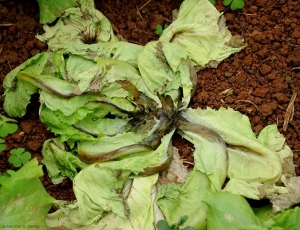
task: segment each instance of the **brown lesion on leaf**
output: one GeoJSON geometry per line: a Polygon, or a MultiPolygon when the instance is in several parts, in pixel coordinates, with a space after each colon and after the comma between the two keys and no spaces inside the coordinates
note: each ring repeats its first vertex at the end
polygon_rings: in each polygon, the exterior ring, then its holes
{"type": "Polygon", "coordinates": [[[138,105],[144,106],[144,102],[143,101],[140,97],[140,94],[136,86],[134,85],[130,82],[126,80],[120,80],[116,82],[121,85],[123,89],[127,91],[131,97],[132,95],[138,105]]]}
{"type": "Polygon", "coordinates": [[[168,68],[168,63],[166,58],[164,54],[163,48],[163,44],[160,42],[158,42],[156,46],[156,57],[159,58],[162,62],[165,68],[168,68]]]}
{"type": "Polygon", "coordinates": [[[100,92],[103,86],[102,78],[99,76],[97,77],[90,83],[89,90],[92,92],[97,93],[95,92],[100,92]]]}
{"type": "Polygon", "coordinates": [[[89,25],[84,32],[81,33],[81,38],[82,42],[84,42],[86,44],[93,44],[98,43],[98,39],[100,34],[98,30],[98,26],[95,26],[95,28],[91,28],[91,25],[89,25]]]}

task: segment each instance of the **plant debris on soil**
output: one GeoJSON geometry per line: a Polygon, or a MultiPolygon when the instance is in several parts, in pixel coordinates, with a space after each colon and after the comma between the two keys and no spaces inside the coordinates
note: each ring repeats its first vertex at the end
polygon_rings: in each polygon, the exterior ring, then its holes
{"type": "MultiPolygon", "coordinates": [[[[219,11],[224,13],[227,20],[227,25],[232,34],[242,35],[247,45],[242,51],[227,58],[215,69],[207,69],[198,71],[198,88],[190,104],[192,108],[211,108],[230,107],[249,117],[253,130],[258,133],[267,125],[276,124],[279,130],[285,137],[287,142],[294,154],[295,173],[300,176],[300,112],[299,108],[300,80],[300,6],[299,0],[246,0],[243,10],[233,11],[223,5],[221,1],[216,1],[216,6],[219,11]]],[[[34,37],[38,34],[43,34],[42,26],[39,22],[39,11],[37,2],[33,0],[25,1],[8,1],[0,2],[0,93],[3,94],[2,83],[7,73],[37,53],[47,50],[47,46],[34,37]]],[[[130,0],[102,1],[95,0],[96,6],[111,22],[116,34],[120,35],[129,42],[143,45],[150,41],[159,39],[155,32],[157,24],[163,25],[168,24],[172,21],[172,10],[178,8],[182,2],[181,0],[160,0],[144,1],[130,0]]],[[[6,150],[2,153],[0,159],[0,172],[4,172],[8,169],[15,169],[8,161],[11,149],[22,147],[41,162],[42,158],[41,151],[44,141],[54,136],[40,121],[38,113],[39,103],[37,97],[33,97],[32,102],[28,107],[26,116],[19,120],[19,130],[6,138],[6,150]]],[[[48,193],[56,199],[67,200],[74,200],[75,196],[72,190],[72,182],[66,178],[61,184],[53,185],[45,169],[44,176],[40,178],[48,193]]],[[[178,135],[173,138],[173,145],[179,149],[180,154],[187,166],[192,167],[193,163],[193,146],[178,135]]],[[[1,114],[5,114],[1,99],[1,114]]]]}

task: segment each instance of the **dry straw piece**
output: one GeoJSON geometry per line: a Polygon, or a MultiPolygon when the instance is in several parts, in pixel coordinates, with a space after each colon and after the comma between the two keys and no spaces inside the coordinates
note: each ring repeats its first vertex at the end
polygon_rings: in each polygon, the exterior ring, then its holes
{"type": "Polygon", "coordinates": [[[296,98],[297,94],[295,91],[294,91],[288,106],[285,114],[283,127],[283,131],[286,131],[288,126],[288,123],[292,121],[293,120],[294,110],[294,102],[296,98]]]}

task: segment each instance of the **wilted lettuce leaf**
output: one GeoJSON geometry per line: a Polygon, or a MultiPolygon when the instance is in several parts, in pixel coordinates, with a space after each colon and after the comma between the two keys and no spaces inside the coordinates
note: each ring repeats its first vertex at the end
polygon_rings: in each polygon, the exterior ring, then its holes
{"type": "Polygon", "coordinates": [[[7,171],[11,177],[1,177],[0,182],[0,220],[2,227],[6,225],[14,226],[19,225],[28,227],[29,225],[34,226],[38,226],[42,229],[48,229],[45,220],[46,215],[50,209],[54,199],[47,193],[39,179],[43,174],[42,167],[38,162],[36,158],[34,158],[23,166],[23,167],[16,172],[7,171]]]}
{"type": "Polygon", "coordinates": [[[40,116],[42,121],[57,137],[46,142],[43,149],[44,163],[54,183],[59,183],[65,176],[74,180],[75,202],[55,201],[60,210],[48,216],[47,223],[52,227],[75,229],[154,229],[156,218],[153,213],[153,209],[160,213],[151,194],[157,179],[156,173],[163,168],[170,158],[171,138],[180,121],[177,116],[192,123],[206,126],[220,135],[228,146],[228,159],[220,143],[216,146],[213,139],[201,136],[194,132],[180,128],[182,135],[195,145],[195,167],[184,184],[170,183],[159,188],[158,204],[169,223],[175,223],[181,216],[188,215],[188,220],[185,224],[200,229],[220,227],[227,229],[249,226],[260,227],[248,204],[241,196],[224,193],[209,195],[211,192],[220,191],[227,175],[230,179],[226,186],[225,191],[256,199],[276,194],[289,195],[288,199],[292,200],[299,190],[292,191],[298,183],[286,183],[284,187],[276,185],[284,180],[292,166],[287,164],[292,155],[275,126],[267,126],[257,138],[247,118],[231,109],[212,110],[186,109],[197,83],[194,67],[215,66],[222,60],[245,46],[241,37],[231,36],[220,13],[207,0],[187,0],[182,3],[177,20],[168,27],[158,41],[150,42],[144,47],[118,41],[107,18],[94,8],[94,3],[90,0],[78,1],[80,7],[67,9],[54,26],[44,26],[46,33],[38,37],[49,45],[49,53],[38,55],[14,70],[8,75],[5,86],[5,108],[10,115],[20,116],[24,114],[31,95],[39,90],[41,99],[40,116]],[[124,155],[118,155],[108,162],[89,164],[83,162],[83,156],[93,156],[96,162],[100,154],[110,154],[116,150],[124,148],[129,149],[133,146],[137,146],[137,150],[124,155]],[[96,44],[85,44],[85,39],[93,39],[96,44]],[[21,100],[22,106],[13,102],[21,100]],[[153,148],[138,149],[148,145],[153,148]],[[136,176],[143,173],[145,177],[136,176]]]}
{"type": "MultiPolygon", "coordinates": [[[[129,82],[135,86],[138,91],[142,93],[149,98],[160,104],[160,101],[158,97],[155,93],[151,92],[151,89],[146,85],[147,78],[143,78],[140,74],[140,70],[134,66],[123,61],[112,59],[100,59],[97,63],[102,72],[103,77],[102,81],[106,87],[101,90],[101,94],[102,94],[110,98],[119,98],[123,97],[129,100],[126,104],[127,105],[135,101],[135,103],[138,103],[137,98],[130,98],[126,87],[122,87],[122,82],[129,82]]],[[[122,102],[116,105],[121,108],[123,108],[125,102],[122,102]]],[[[130,111],[134,110],[132,107],[130,111]]]]}
{"type": "Polygon", "coordinates": [[[38,88],[29,83],[25,81],[18,81],[18,73],[21,71],[28,74],[40,74],[45,66],[47,59],[49,55],[46,53],[40,53],[29,59],[16,68],[11,71],[6,77],[3,82],[4,92],[4,98],[5,98],[3,106],[7,114],[12,117],[20,117],[24,116],[26,112],[26,108],[30,101],[31,95],[37,92],[38,88]]]}
{"type": "MultiPolygon", "coordinates": [[[[101,203],[101,197],[105,197],[102,203],[107,211],[111,206],[116,211],[121,213],[108,212],[104,214],[102,218],[88,225],[84,224],[85,225],[75,224],[79,222],[74,218],[80,214],[78,203],[71,204],[65,208],[47,216],[47,223],[50,228],[58,227],[70,229],[99,229],[118,230],[127,229],[131,230],[136,229],[154,229],[154,220],[153,205],[151,195],[152,188],[157,181],[158,175],[147,176],[149,177],[135,177],[132,182],[130,179],[126,184],[124,190],[120,189],[117,194],[113,191],[112,186],[119,187],[109,183],[105,189],[100,190],[92,184],[92,189],[91,194],[98,194],[94,203],[101,203]],[[107,190],[109,186],[111,190],[107,190]],[[116,209],[117,206],[120,209],[116,209]]],[[[106,177],[103,179],[112,179],[106,177]]],[[[89,176],[88,181],[91,179],[89,176]]],[[[93,179],[99,181],[99,179],[93,179]]],[[[88,208],[87,206],[82,208],[88,208]]],[[[101,213],[101,209],[99,213],[101,213]]]]}
{"type": "Polygon", "coordinates": [[[99,138],[95,140],[79,140],[78,143],[78,154],[81,155],[85,156],[88,158],[93,157],[93,155],[101,155],[101,153],[111,152],[111,151],[124,147],[128,146],[133,145],[142,141],[145,137],[143,134],[139,134],[132,132],[127,132],[126,133],[122,133],[109,137],[111,136],[104,136],[99,138]]]}
{"type": "MultiPolygon", "coordinates": [[[[180,98],[180,102],[184,104],[184,108],[186,108],[190,100],[192,90],[193,86],[191,81],[190,70],[187,60],[187,54],[186,50],[175,44],[167,42],[160,42],[157,41],[153,42],[149,42],[139,54],[138,57],[138,65],[141,76],[150,92],[155,95],[157,94],[166,95],[170,95],[177,106],[179,99],[179,89],[182,88],[183,92],[182,98],[180,98]],[[176,54],[174,54],[174,50],[177,50],[176,54]]],[[[159,104],[161,103],[156,100],[159,104]]]]}
{"type": "MultiPolygon", "coordinates": [[[[274,187],[273,192],[287,193],[287,191],[284,187],[280,188],[276,187],[274,183],[278,182],[282,174],[282,163],[280,151],[283,149],[285,151],[281,137],[278,133],[270,135],[264,135],[264,137],[269,139],[276,138],[270,142],[273,143],[280,137],[281,149],[279,145],[275,148],[265,145],[260,144],[265,142],[262,135],[258,141],[253,132],[249,121],[247,117],[242,115],[238,112],[231,109],[227,109],[221,108],[217,111],[208,108],[207,110],[195,109],[187,109],[180,114],[188,121],[204,125],[218,133],[223,139],[227,145],[228,155],[229,159],[228,176],[230,179],[225,188],[225,191],[240,194],[246,197],[256,199],[260,199],[260,193],[266,189],[260,186],[264,184],[268,185],[268,189],[274,187]]],[[[290,150],[289,153],[284,156],[293,154],[290,150]]]]}
{"type": "Polygon", "coordinates": [[[290,177],[292,176],[286,177],[288,176],[283,175],[281,179],[288,191],[288,193],[267,195],[266,197],[272,202],[273,206],[273,210],[276,212],[292,207],[292,206],[300,203],[300,177],[290,177]]]}
{"type": "Polygon", "coordinates": [[[82,225],[89,225],[99,219],[107,213],[112,212],[125,219],[125,209],[123,203],[122,197],[118,195],[118,190],[122,190],[123,187],[128,178],[130,171],[121,171],[115,170],[105,166],[104,164],[94,164],[86,168],[76,175],[74,179],[74,185],[73,189],[78,203],[78,216],[74,215],[70,216],[71,219],[74,223],[82,225]]]}
{"type": "Polygon", "coordinates": [[[158,178],[158,174],[154,174],[154,175],[146,177],[138,177],[134,178],[132,186],[130,192],[128,196],[127,202],[129,213],[129,222],[133,229],[151,229],[154,224],[154,216],[152,194],[152,188],[156,183],[158,178]]]}
{"type": "MultiPolygon", "coordinates": [[[[119,222],[121,217],[123,219],[129,218],[126,209],[130,208],[129,217],[130,221],[126,225],[130,225],[134,222],[134,226],[139,225],[133,229],[140,229],[139,227],[153,225],[153,214],[151,196],[151,187],[156,183],[157,175],[150,176],[142,178],[135,178],[133,182],[133,186],[129,193],[126,205],[120,194],[125,184],[129,179],[129,175],[133,176],[138,173],[144,171],[144,169],[150,166],[159,166],[163,162],[168,150],[169,143],[172,136],[172,132],[164,137],[160,146],[154,151],[149,151],[149,153],[141,155],[141,154],[114,161],[93,164],[81,170],[74,178],[74,191],[77,199],[75,203],[68,204],[63,201],[56,202],[64,214],[60,212],[63,216],[67,215],[66,224],[79,226],[86,225],[92,227],[97,221],[107,224],[107,218],[110,222],[113,214],[114,218],[113,222],[119,222]],[[149,219],[144,217],[149,215],[149,219]],[[145,206],[149,208],[144,209],[145,206]]],[[[54,216],[52,224],[56,226],[62,223],[54,216]]],[[[141,229],[152,229],[146,227],[141,229]]]]}
{"type": "Polygon", "coordinates": [[[186,166],[184,166],[183,162],[184,160],[180,157],[179,152],[177,148],[173,147],[173,158],[168,169],[161,173],[160,178],[163,180],[167,181],[171,181],[175,183],[179,183],[184,184],[187,179],[189,175],[189,172],[186,166]]]}
{"type": "Polygon", "coordinates": [[[195,165],[194,168],[207,175],[207,176],[210,181],[211,187],[211,191],[220,191],[225,181],[227,175],[228,165],[228,158],[226,150],[226,146],[214,139],[211,139],[204,135],[202,137],[198,134],[193,132],[187,128],[186,130],[183,130],[183,134],[182,136],[192,143],[195,147],[194,156],[194,161],[195,165]]]}
{"type": "MultiPolygon", "coordinates": [[[[257,138],[257,139],[261,144],[274,151],[278,154],[282,161],[286,160],[292,156],[292,152],[288,145],[285,143],[285,139],[283,135],[282,134],[278,132],[278,128],[276,124],[272,125],[269,125],[264,128],[259,134],[257,138]]],[[[286,172],[288,171],[292,174],[290,175],[295,175],[294,165],[292,169],[293,170],[286,168],[282,170],[286,172]]]]}
{"type": "MultiPolygon", "coordinates": [[[[42,107],[40,113],[40,118],[41,120],[48,128],[50,130],[54,133],[57,134],[61,142],[67,141],[70,145],[74,144],[75,141],[79,139],[89,140],[93,140],[96,138],[91,135],[87,133],[83,132],[79,130],[73,126],[67,123],[63,122],[58,118],[60,118],[58,114],[58,116],[52,111],[46,107],[42,107]]],[[[86,114],[85,112],[84,115],[86,114]]]]}
{"type": "Polygon", "coordinates": [[[181,5],[177,15],[177,19],[164,30],[159,40],[162,42],[169,42],[180,45],[182,47],[188,52],[188,56],[194,63],[196,65],[203,67],[213,60],[216,64],[223,60],[233,53],[239,51],[244,48],[243,39],[240,37],[240,43],[233,43],[232,40],[237,38],[232,36],[225,25],[224,18],[210,2],[206,0],[185,0],[181,5]]]}
{"type": "Polygon", "coordinates": [[[124,132],[127,128],[127,123],[129,122],[129,118],[117,118],[111,119],[103,117],[104,118],[99,118],[94,114],[90,114],[83,119],[77,122],[74,122],[71,124],[75,124],[76,128],[78,128],[81,130],[85,131],[85,130],[89,133],[94,136],[103,136],[104,134],[110,136],[116,135],[116,134],[124,132]]]}
{"type": "Polygon", "coordinates": [[[95,92],[99,92],[103,86],[102,82],[98,79],[100,74],[100,70],[95,62],[94,62],[83,57],[77,55],[69,54],[69,56],[65,62],[65,65],[64,76],[67,81],[75,82],[77,85],[78,94],[80,94],[88,91],[93,83],[94,82],[98,80],[97,89],[94,85],[93,91],[95,92]]]}
{"type": "Polygon", "coordinates": [[[186,120],[191,121],[195,121],[194,123],[198,123],[216,131],[220,135],[221,135],[225,142],[234,145],[246,145],[250,141],[249,146],[256,138],[254,132],[252,131],[250,122],[247,116],[243,115],[239,112],[235,111],[230,108],[226,109],[222,107],[218,110],[214,110],[210,108],[204,109],[206,110],[188,108],[188,109],[180,113],[186,120]]]}
{"type": "Polygon", "coordinates": [[[265,146],[275,151],[280,151],[285,142],[285,138],[279,133],[276,125],[269,125],[260,132],[258,137],[257,138],[258,142],[259,141],[265,146]]]}
{"type": "Polygon", "coordinates": [[[123,61],[136,67],[137,67],[137,57],[143,48],[143,46],[131,43],[124,41],[111,41],[106,43],[100,42],[93,44],[87,44],[81,43],[73,44],[73,42],[63,45],[60,50],[72,53],[94,61],[98,61],[101,59],[114,59],[118,60],[123,61]]]}
{"type": "Polygon", "coordinates": [[[95,36],[98,42],[103,42],[114,41],[118,40],[114,34],[112,28],[108,19],[99,11],[95,9],[93,1],[88,1],[86,0],[82,2],[81,7],[77,7],[65,9],[64,13],[53,26],[44,25],[44,29],[46,33],[42,35],[38,35],[37,38],[44,42],[46,42],[51,50],[55,51],[59,49],[66,44],[71,43],[83,44],[84,36],[95,36]]]}
{"type": "Polygon", "coordinates": [[[42,151],[43,157],[42,163],[46,166],[48,174],[54,184],[62,183],[63,178],[68,177],[73,180],[79,171],[88,166],[88,165],[80,160],[74,153],[66,151],[65,145],[60,142],[56,139],[49,139],[44,143],[42,151]]]}
{"type": "Polygon", "coordinates": [[[207,207],[202,201],[211,190],[211,185],[207,175],[195,169],[194,169],[189,176],[184,184],[169,183],[165,186],[160,186],[157,198],[157,203],[159,207],[162,211],[168,223],[176,223],[180,217],[186,215],[189,217],[183,226],[191,226],[197,229],[202,230],[200,229],[206,230],[207,214],[207,207]]]}
{"type": "Polygon", "coordinates": [[[97,95],[89,94],[81,95],[80,97],[78,96],[71,97],[69,98],[65,98],[57,96],[45,91],[41,91],[40,94],[40,98],[42,103],[46,105],[50,110],[54,111],[58,111],[60,112],[66,117],[70,116],[75,113],[81,108],[85,106],[88,102],[92,100],[96,100],[98,97],[97,95]]]}

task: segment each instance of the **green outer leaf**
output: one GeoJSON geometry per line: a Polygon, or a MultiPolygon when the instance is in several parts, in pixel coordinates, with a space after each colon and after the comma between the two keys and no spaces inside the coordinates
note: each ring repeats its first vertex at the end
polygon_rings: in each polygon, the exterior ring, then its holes
{"type": "Polygon", "coordinates": [[[72,8],[70,7],[78,6],[78,4],[76,0],[62,0],[64,1],[58,0],[50,0],[52,1],[44,0],[37,0],[38,4],[39,4],[40,14],[40,22],[41,24],[52,23],[55,19],[63,14],[65,9],[72,8]]]}
{"type": "Polygon", "coordinates": [[[230,230],[239,229],[246,226],[251,225],[255,225],[260,223],[258,219],[255,215],[249,204],[247,202],[242,196],[224,192],[220,192],[218,193],[214,193],[206,196],[202,201],[204,203],[208,205],[207,220],[207,230],[217,230],[215,229],[230,230]]]}
{"type": "Polygon", "coordinates": [[[48,229],[45,220],[46,215],[50,209],[54,199],[47,193],[39,179],[43,174],[42,166],[38,164],[37,158],[35,158],[29,162],[16,172],[10,173],[11,177],[1,177],[0,182],[0,214],[1,224],[16,226],[16,225],[25,225],[27,229],[29,224],[32,225],[38,226],[42,229],[48,229]]]}

